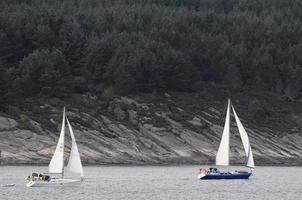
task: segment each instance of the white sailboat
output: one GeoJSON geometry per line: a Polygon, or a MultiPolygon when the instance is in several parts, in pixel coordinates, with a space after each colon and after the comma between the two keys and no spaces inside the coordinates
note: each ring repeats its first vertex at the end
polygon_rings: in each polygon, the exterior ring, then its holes
{"type": "MultiPolygon", "coordinates": [[[[231,106],[236,122],[240,135],[243,145],[246,157],[246,167],[253,169],[255,168],[252,150],[247,133],[244,128],[234,108],[231,104],[230,99],[228,99],[228,103],[226,116],[224,128],[219,148],[216,157],[216,166],[229,166],[229,153],[230,123],[230,114],[231,106]]],[[[203,180],[208,179],[248,179],[253,172],[240,171],[230,172],[221,172],[214,168],[210,168],[210,170],[200,170],[199,175],[198,173],[198,178],[203,180]]]]}
{"type": "Polygon", "coordinates": [[[82,181],[84,177],[83,168],[81,163],[80,156],[72,128],[65,114],[65,109],[64,107],[62,125],[60,134],[58,142],[56,148],[55,152],[50,162],[48,172],[44,175],[38,175],[34,173],[32,177],[28,177],[26,187],[33,187],[50,186],[70,184],[76,183],[82,181]],[[72,145],[71,149],[68,164],[64,169],[64,148],[65,130],[66,120],[68,125],[70,136],[71,134],[72,145]]]}

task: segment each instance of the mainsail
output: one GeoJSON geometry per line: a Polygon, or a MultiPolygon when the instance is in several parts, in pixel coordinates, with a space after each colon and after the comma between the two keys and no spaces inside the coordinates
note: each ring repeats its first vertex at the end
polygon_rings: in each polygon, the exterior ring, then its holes
{"type": "Polygon", "coordinates": [[[229,165],[229,142],[230,124],[230,99],[228,99],[228,104],[226,116],[224,128],[221,141],[220,144],[216,157],[216,165],[229,165]]]}
{"type": "Polygon", "coordinates": [[[62,125],[60,134],[58,143],[57,144],[55,152],[53,156],[49,165],[49,173],[54,173],[61,174],[63,173],[64,161],[64,146],[65,128],[65,109],[64,107],[63,116],[62,125]]]}
{"type": "Polygon", "coordinates": [[[256,167],[254,165],[253,155],[252,152],[251,147],[247,133],[242,124],[240,120],[235,111],[234,107],[232,105],[232,108],[235,118],[238,128],[241,138],[244,148],[246,156],[247,156],[247,162],[246,166],[252,168],[256,167]]]}
{"type": "Polygon", "coordinates": [[[83,177],[84,175],[82,166],[79,153],[74,135],[72,128],[69,122],[67,117],[66,116],[67,125],[68,123],[69,130],[71,137],[72,141],[72,145],[69,159],[68,164],[66,168],[64,173],[68,176],[73,176],[71,177],[79,176],[83,177]]]}

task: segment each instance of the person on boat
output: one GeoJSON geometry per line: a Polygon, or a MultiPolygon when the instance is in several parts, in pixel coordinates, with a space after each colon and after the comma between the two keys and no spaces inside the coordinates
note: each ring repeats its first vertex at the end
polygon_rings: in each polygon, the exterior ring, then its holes
{"type": "Polygon", "coordinates": [[[39,176],[38,173],[32,173],[32,181],[36,181],[34,180],[38,179],[39,176]]]}
{"type": "Polygon", "coordinates": [[[206,174],[207,172],[207,170],[205,169],[200,168],[198,174],[206,174]]]}
{"type": "Polygon", "coordinates": [[[44,177],[44,181],[45,181],[49,182],[50,180],[50,176],[46,175],[44,177]]]}
{"type": "Polygon", "coordinates": [[[25,179],[28,181],[32,180],[31,179],[31,177],[29,176],[25,179]]]}

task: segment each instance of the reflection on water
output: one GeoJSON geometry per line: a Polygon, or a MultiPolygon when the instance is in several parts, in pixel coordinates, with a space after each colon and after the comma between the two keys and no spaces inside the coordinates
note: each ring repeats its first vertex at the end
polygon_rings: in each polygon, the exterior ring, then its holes
{"type": "Polygon", "coordinates": [[[196,178],[199,166],[190,165],[186,166],[181,165],[179,166],[110,166],[84,167],[85,180],[80,186],[71,186],[44,188],[26,188],[24,178],[32,172],[43,172],[47,171],[47,167],[27,166],[6,166],[0,167],[0,185],[15,183],[15,187],[0,187],[0,200],[10,199],[31,200],[52,199],[56,200],[99,199],[165,199],[181,200],[186,199],[205,199],[209,200],[228,199],[238,200],[257,199],[275,200],[294,199],[301,199],[302,193],[302,167],[257,167],[254,174],[250,180],[221,180],[201,181],[196,178]]]}

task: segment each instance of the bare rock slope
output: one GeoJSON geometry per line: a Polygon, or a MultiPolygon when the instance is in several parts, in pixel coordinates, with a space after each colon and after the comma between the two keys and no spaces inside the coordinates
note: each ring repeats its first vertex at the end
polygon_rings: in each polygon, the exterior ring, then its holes
{"type": "MultiPolygon", "coordinates": [[[[226,100],[206,99],[199,95],[177,95],[166,94],[161,96],[151,95],[144,95],[132,97],[119,97],[112,100],[106,108],[100,109],[95,99],[85,96],[81,98],[90,100],[85,105],[77,106],[67,105],[67,115],[74,129],[78,146],[83,162],[87,164],[100,164],[119,163],[138,164],[193,163],[208,164],[213,163],[219,144],[223,128],[226,105],[226,100]]],[[[301,118],[301,106],[279,100],[271,102],[264,99],[260,103],[269,103],[273,109],[259,116],[254,112],[255,102],[249,98],[239,98],[233,103],[237,112],[248,132],[254,154],[256,164],[277,164],[296,165],[301,164],[302,147],[301,118]],[[255,116],[261,119],[255,120],[255,116]]],[[[59,133],[62,118],[62,102],[57,105],[40,101],[20,108],[12,107],[13,111],[0,115],[0,146],[1,156],[0,160],[2,164],[47,164],[55,148],[59,133]]],[[[233,118],[232,117],[231,138],[231,163],[244,163],[245,159],[242,144],[233,118]]],[[[68,155],[70,144],[70,138],[67,132],[67,145],[66,152],[68,155]]]]}

